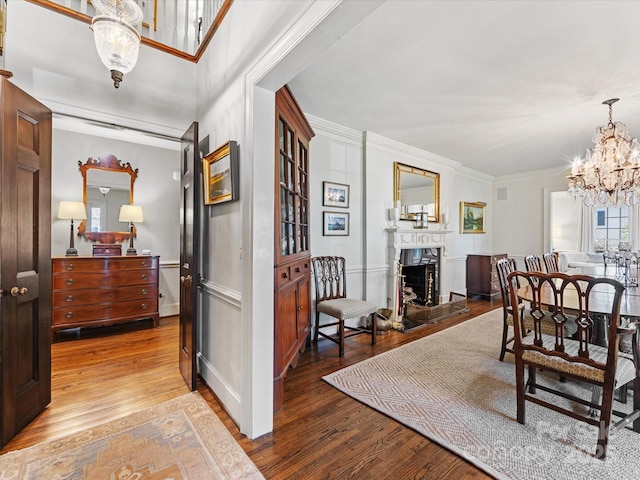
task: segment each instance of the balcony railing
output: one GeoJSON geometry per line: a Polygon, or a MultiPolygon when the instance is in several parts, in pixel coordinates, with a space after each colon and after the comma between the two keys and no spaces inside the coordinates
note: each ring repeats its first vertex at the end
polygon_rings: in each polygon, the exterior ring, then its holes
{"type": "MultiPolygon", "coordinates": [[[[142,38],[142,43],[192,61],[198,60],[230,7],[233,0],[135,0],[143,10],[144,20],[137,28],[142,38]]],[[[90,0],[27,0],[33,3],[77,19],[90,24],[92,19],[97,14],[90,0]]]]}

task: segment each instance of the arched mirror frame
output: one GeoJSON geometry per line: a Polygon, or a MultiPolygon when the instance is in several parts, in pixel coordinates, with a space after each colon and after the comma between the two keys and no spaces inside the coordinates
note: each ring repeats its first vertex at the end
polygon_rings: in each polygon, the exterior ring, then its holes
{"type": "MultiPolygon", "coordinates": [[[[87,201],[87,172],[92,169],[96,169],[126,174],[130,175],[129,199],[129,203],[133,205],[134,195],[134,183],[137,177],[138,169],[133,169],[129,163],[124,164],[113,155],[108,155],[104,157],[94,158],[89,157],[85,164],[78,160],[80,172],[83,178],[83,200],[86,209],[87,201]]],[[[78,236],[82,236],[89,241],[104,243],[115,243],[122,242],[130,238],[130,234],[128,231],[122,232],[115,232],[111,231],[103,232],[94,232],[86,231],[86,220],[82,220],[78,227],[78,236]]],[[[133,234],[135,238],[136,230],[134,225],[133,234]]]]}
{"type": "MultiPolygon", "coordinates": [[[[433,172],[419,168],[403,164],[399,162],[394,162],[394,205],[398,206],[399,200],[401,205],[405,204],[402,200],[402,177],[409,175],[413,175],[433,180],[433,197],[425,200],[424,204],[434,203],[434,214],[428,216],[428,221],[434,222],[438,222],[440,214],[439,187],[439,173],[433,172]]],[[[403,212],[401,208],[400,218],[403,220],[416,220],[417,216],[415,213],[403,212]]]]}

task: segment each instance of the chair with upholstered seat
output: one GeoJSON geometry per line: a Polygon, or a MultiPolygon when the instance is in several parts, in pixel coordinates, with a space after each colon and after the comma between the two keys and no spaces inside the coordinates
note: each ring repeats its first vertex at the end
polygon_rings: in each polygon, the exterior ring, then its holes
{"type": "MultiPolygon", "coordinates": [[[[517,422],[525,424],[525,402],[529,401],[597,427],[598,437],[595,457],[605,459],[610,431],[632,425],[635,432],[640,432],[640,382],[638,330],[639,322],[632,322],[625,326],[620,323],[620,307],[624,286],[614,279],[531,271],[510,273],[508,277],[512,305],[518,303],[517,284],[528,290],[527,299],[531,298],[528,315],[535,324],[530,335],[519,322],[514,322],[514,344],[516,371],[517,422]],[[623,413],[612,408],[615,388],[633,382],[634,398],[631,413],[623,413]],[[606,312],[607,345],[603,346],[591,343],[597,323],[589,305],[598,305],[598,313],[606,312]],[[556,374],[563,378],[577,380],[574,391],[569,390],[566,383],[559,385],[553,376],[537,375],[542,370],[556,374]],[[632,336],[632,355],[619,352],[619,339],[624,335],[632,336]],[[602,396],[594,400],[586,388],[579,389],[584,383],[602,388],[602,396]],[[542,327],[544,321],[554,322],[555,334],[544,333],[542,327]],[[567,338],[566,328],[572,324],[576,327],[574,339],[567,338]],[[599,418],[592,417],[589,413],[590,408],[600,412],[599,418]],[[572,304],[571,314],[566,313],[565,303],[572,304]],[[612,417],[621,419],[613,424],[612,417]],[[529,372],[525,381],[525,366],[529,372]]],[[[553,416],[548,416],[546,421],[553,422],[553,416]]]]}
{"type": "Polygon", "coordinates": [[[322,256],[312,258],[312,262],[316,295],[316,316],[314,336],[314,344],[318,341],[319,335],[338,344],[340,357],[344,356],[344,339],[363,333],[368,333],[372,335],[371,345],[376,345],[376,317],[377,305],[371,302],[347,297],[346,290],[346,279],[345,258],[334,256],[322,256]],[[371,328],[369,329],[358,326],[346,325],[345,320],[356,319],[369,316],[371,328]],[[337,326],[337,334],[324,333],[321,329],[337,326]],[[320,323],[321,314],[327,315],[335,319],[326,323],[320,323]]]}
{"type": "MultiPolygon", "coordinates": [[[[514,341],[514,337],[508,337],[509,327],[513,327],[513,310],[509,287],[509,283],[507,279],[509,274],[517,270],[516,261],[512,258],[499,259],[496,264],[496,268],[501,291],[503,307],[503,328],[501,350],[499,360],[504,361],[505,352],[514,353],[514,350],[508,346],[514,341]]],[[[530,332],[534,327],[533,319],[527,314],[525,314],[525,306],[523,302],[519,300],[518,305],[518,313],[524,328],[524,332],[530,332]]],[[[542,332],[551,335],[555,334],[555,324],[550,320],[541,323],[542,332]]],[[[566,335],[572,335],[578,330],[574,326],[570,325],[566,329],[566,335]]]]}
{"type": "Polygon", "coordinates": [[[527,255],[524,260],[525,264],[526,271],[538,271],[543,272],[542,262],[540,257],[535,255],[527,255]]]}
{"type": "Polygon", "coordinates": [[[551,253],[543,253],[543,259],[546,269],[547,273],[559,272],[558,262],[558,258],[555,253],[551,252],[551,253]]]}

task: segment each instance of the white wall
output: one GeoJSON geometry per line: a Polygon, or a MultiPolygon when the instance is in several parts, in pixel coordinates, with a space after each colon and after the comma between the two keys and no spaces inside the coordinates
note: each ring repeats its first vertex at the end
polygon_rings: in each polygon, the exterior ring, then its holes
{"type": "MultiPolygon", "coordinates": [[[[61,200],[82,201],[83,179],[78,167],[78,162],[85,163],[89,157],[97,158],[112,154],[123,163],[130,163],[133,169],[138,169],[138,176],[134,184],[134,203],[142,207],[144,222],[136,224],[137,234],[133,244],[138,252],[148,248],[153,255],[160,255],[160,292],[164,296],[160,300],[161,316],[177,314],[179,302],[179,273],[177,267],[179,260],[179,226],[180,184],[172,178],[173,171],[179,168],[179,154],[176,148],[168,149],[64,130],[57,128],[54,120],[52,158],[52,256],[63,256],[69,245],[69,220],[57,220],[57,210],[61,200]]],[[[92,243],[74,234],[74,243],[80,255],[92,255],[92,243]]],[[[128,241],[123,244],[123,252],[128,246],[128,241]]]]}
{"type": "Polygon", "coordinates": [[[506,253],[517,260],[519,268],[524,268],[523,257],[530,254],[541,255],[550,249],[549,242],[545,243],[545,234],[549,238],[549,223],[544,220],[549,218],[549,203],[544,192],[566,190],[566,171],[556,169],[554,170],[535,171],[516,175],[497,177],[493,185],[493,218],[490,224],[494,235],[493,250],[498,253],[506,253]],[[498,190],[506,199],[498,200],[498,190]]]}

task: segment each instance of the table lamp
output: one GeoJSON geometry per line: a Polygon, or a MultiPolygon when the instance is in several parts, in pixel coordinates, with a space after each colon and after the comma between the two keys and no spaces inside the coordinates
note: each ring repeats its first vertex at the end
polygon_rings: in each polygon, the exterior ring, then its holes
{"type": "Polygon", "coordinates": [[[129,247],[126,253],[128,255],[137,255],[136,249],[134,247],[134,239],[133,241],[134,233],[134,223],[141,223],[143,220],[143,214],[142,210],[140,206],[130,205],[122,205],[119,214],[119,222],[129,222],[130,240],[129,247]]]}
{"type": "Polygon", "coordinates": [[[57,215],[59,219],[66,219],[70,220],[70,236],[69,247],[66,251],[65,256],[77,256],[78,254],[77,250],[74,246],[74,220],[86,220],[86,211],[84,202],[70,201],[61,201],[59,206],[58,215],[57,215]]]}

